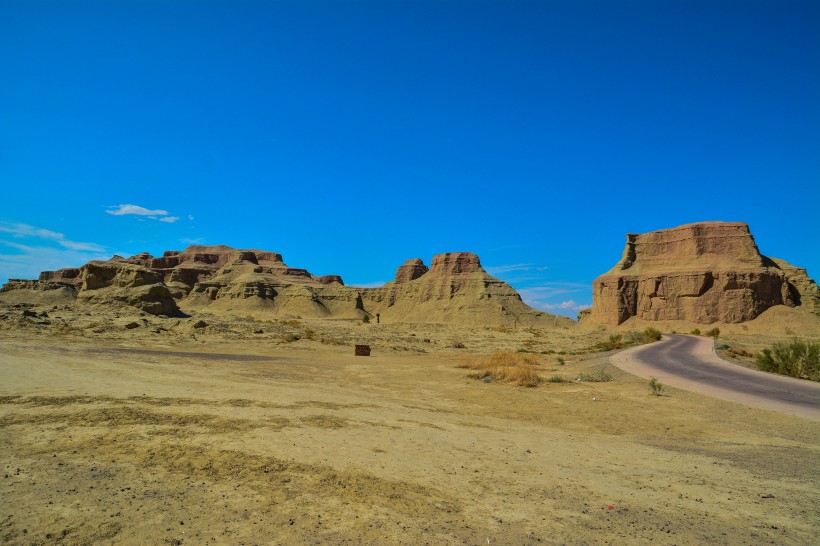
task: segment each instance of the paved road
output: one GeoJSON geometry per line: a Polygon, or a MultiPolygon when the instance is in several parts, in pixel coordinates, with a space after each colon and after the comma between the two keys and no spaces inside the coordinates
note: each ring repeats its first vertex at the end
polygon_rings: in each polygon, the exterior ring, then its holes
{"type": "Polygon", "coordinates": [[[665,335],[660,342],[629,349],[613,355],[610,360],[615,365],[623,370],[643,378],[655,377],[664,384],[718,398],[808,418],[820,422],[820,384],[808,381],[761,372],[730,363],[718,357],[714,352],[712,339],[697,336],[675,335],[665,335]]]}

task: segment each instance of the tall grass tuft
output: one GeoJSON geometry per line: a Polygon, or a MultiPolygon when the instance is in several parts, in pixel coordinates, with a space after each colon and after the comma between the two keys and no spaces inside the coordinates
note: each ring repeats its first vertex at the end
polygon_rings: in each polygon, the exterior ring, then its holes
{"type": "Polygon", "coordinates": [[[509,382],[520,386],[531,387],[537,386],[541,381],[536,369],[539,363],[536,357],[527,353],[498,352],[488,355],[472,355],[462,357],[459,367],[480,371],[476,374],[471,374],[467,377],[479,379],[490,377],[495,381],[509,382]]]}

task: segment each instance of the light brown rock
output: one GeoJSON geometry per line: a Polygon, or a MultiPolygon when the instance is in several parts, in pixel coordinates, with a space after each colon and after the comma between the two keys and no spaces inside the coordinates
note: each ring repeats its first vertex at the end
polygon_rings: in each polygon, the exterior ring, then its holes
{"type": "Polygon", "coordinates": [[[753,319],[769,308],[778,305],[793,307],[803,304],[810,307],[818,304],[817,285],[805,275],[805,271],[761,255],[747,225],[743,223],[705,222],[638,235],[629,233],[621,261],[611,270],[593,281],[593,308],[586,316],[605,324],[618,325],[633,317],[643,320],[659,321],[683,320],[702,324],[744,322],[753,319]]]}

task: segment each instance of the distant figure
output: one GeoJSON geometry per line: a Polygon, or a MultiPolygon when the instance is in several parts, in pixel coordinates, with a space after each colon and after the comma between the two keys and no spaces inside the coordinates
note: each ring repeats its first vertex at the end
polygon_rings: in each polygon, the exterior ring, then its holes
{"type": "Polygon", "coordinates": [[[381,323],[380,322],[380,314],[378,313],[376,313],[377,324],[381,323]]]}

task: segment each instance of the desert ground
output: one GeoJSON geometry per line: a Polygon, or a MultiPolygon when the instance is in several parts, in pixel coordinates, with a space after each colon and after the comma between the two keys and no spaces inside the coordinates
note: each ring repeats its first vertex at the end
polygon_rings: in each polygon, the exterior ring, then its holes
{"type": "Polygon", "coordinates": [[[156,317],[74,317],[63,328],[60,310],[0,329],[0,541],[7,544],[539,544],[638,543],[810,544],[818,535],[820,428],[816,422],[668,388],[666,396],[651,396],[645,382],[610,365],[607,353],[583,351],[605,335],[601,332],[474,329],[429,325],[365,324],[348,321],[262,321],[235,319],[193,328],[192,319],[165,330],[156,317]],[[558,374],[567,381],[528,388],[467,378],[464,356],[521,349],[535,346],[539,373],[544,379],[558,374]],[[613,382],[575,382],[574,377],[600,370],[612,374],[613,382]],[[374,348],[371,357],[353,356],[352,343],[367,342],[374,348]]]}

